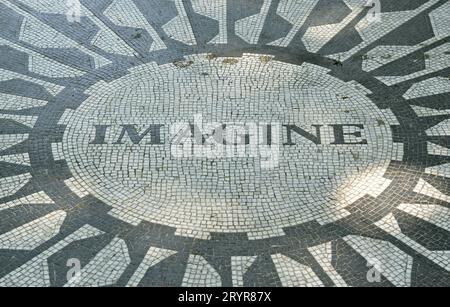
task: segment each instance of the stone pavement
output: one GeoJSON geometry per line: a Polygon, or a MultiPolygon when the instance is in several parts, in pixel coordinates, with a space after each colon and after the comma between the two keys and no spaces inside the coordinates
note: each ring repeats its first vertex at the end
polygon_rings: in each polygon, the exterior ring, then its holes
{"type": "Polygon", "coordinates": [[[450,286],[450,0],[71,0],[0,0],[0,286],[376,286],[450,286]]]}

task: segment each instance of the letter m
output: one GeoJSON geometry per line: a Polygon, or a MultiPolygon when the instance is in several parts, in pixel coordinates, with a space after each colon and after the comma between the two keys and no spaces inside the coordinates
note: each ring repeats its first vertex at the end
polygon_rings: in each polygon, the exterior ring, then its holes
{"type": "Polygon", "coordinates": [[[152,125],[146,130],[142,133],[140,135],[136,129],[135,125],[122,125],[122,131],[118,139],[114,144],[124,144],[123,138],[127,135],[133,144],[137,145],[141,143],[144,138],[151,132],[151,140],[148,144],[161,145],[161,127],[164,125],[152,125]]]}

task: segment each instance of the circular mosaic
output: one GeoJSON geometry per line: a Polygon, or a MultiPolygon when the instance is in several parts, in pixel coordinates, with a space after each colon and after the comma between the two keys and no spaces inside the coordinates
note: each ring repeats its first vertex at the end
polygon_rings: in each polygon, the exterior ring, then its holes
{"type": "Polygon", "coordinates": [[[331,1],[264,0],[256,1],[228,0],[121,0],[71,1],[71,6],[60,0],[0,1],[0,225],[0,286],[450,286],[450,224],[450,69],[449,22],[450,2],[446,0],[398,1],[337,0],[331,1]]]}
{"type": "Polygon", "coordinates": [[[142,220],[197,232],[249,232],[251,237],[282,234],[282,228],[314,220],[329,222],[350,214],[344,208],[374,188],[372,183],[364,180],[368,177],[382,179],[391,160],[396,157],[389,120],[367,97],[363,90],[328,75],[328,70],[315,65],[305,63],[299,66],[275,61],[266,56],[248,56],[241,58],[211,58],[207,55],[191,56],[187,62],[163,65],[147,64],[133,69],[130,74],[107,84],[101,82],[88,89],[89,96],[76,110],[65,115],[63,123],[67,125],[63,140],[62,151],[78,185],[113,207],[112,214],[136,225],[142,220]],[[223,136],[238,132],[237,125],[243,130],[238,138],[218,142],[212,135],[219,127],[223,136]],[[197,130],[205,140],[201,144],[194,141],[197,130]],[[174,142],[183,134],[187,137],[183,144],[174,142]],[[267,138],[267,125],[272,133],[267,138]],[[263,135],[271,142],[263,142],[263,135]]]}

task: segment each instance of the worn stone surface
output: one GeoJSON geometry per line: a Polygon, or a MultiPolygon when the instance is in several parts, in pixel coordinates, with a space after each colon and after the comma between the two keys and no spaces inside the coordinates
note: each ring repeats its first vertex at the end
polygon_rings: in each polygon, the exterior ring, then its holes
{"type": "Polygon", "coordinates": [[[449,0],[380,1],[381,15],[374,22],[366,0],[216,0],[213,5],[203,0],[80,0],[78,19],[76,9],[59,0],[0,0],[0,231],[0,286],[443,286],[450,287],[450,43],[449,0]],[[225,134],[228,142],[216,143],[212,131],[225,134]],[[196,126],[207,136],[196,140],[196,126]],[[173,142],[181,133],[184,142],[173,142]]]}

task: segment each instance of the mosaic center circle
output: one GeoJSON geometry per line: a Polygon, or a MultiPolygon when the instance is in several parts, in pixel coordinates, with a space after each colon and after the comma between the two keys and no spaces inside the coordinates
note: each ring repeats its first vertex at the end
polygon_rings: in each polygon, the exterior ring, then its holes
{"type": "MultiPolygon", "coordinates": [[[[63,138],[62,151],[78,186],[112,207],[110,214],[135,225],[144,221],[175,227],[179,234],[204,237],[211,233],[230,233],[243,232],[253,239],[283,235],[283,228],[315,220],[322,224],[338,220],[350,214],[346,209],[352,203],[364,196],[380,193],[389,181],[383,177],[391,160],[398,155],[392,139],[390,118],[367,97],[367,91],[355,82],[345,82],[329,75],[327,69],[308,63],[297,65],[277,61],[267,56],[254,55],[232,58],[223,58],[196,54],[183,61],[161,65],[150,63],[131,69],[125,76],[108,83],[101,81],[87,91],[88,97],[79,107],[64,114],[62,121],[67,127],[63,138]],[[208,156],[195,155],[174,156],[174,124],[186,123],[187,127],[196,127],[200,115],[204,130],[209,122],[243,127],[247,137],[240,148],[249,151],[241,155],[227,155],[226,149],[222,155],[208,156]],[[249,154],[252,142],[257,142],[256,150],[249,154]],[[251,127],[258,127],[255,134],[247,133],[251,127]],[[272,131],[269,138],[267,125],[272,131]],[[272,139],[270,144],[261,141],[272,139]]],[[[227,148],[237,149],[230,141],[227,148]]]]}

